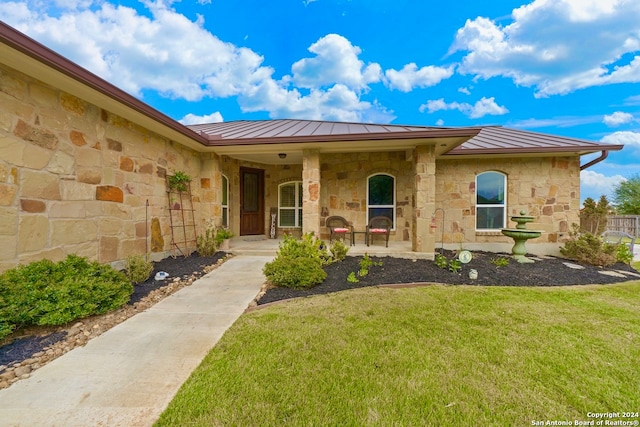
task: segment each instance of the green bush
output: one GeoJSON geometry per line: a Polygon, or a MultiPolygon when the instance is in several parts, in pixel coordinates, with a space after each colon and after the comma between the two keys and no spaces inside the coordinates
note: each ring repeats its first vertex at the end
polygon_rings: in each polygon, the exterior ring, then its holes
{"type": "Polygon", "coordinates": [[[446,269],[448,266],[448,262],[447,258],[443,255],[439,253],[437,253],[434,258],[434,262],[439,268],[446,269]]]}
{"type": "Polygon", "coordinates": [[[491,263],[497,267],[504,267],[508,265],[509,263],[509,258],[505,257],[495,257],[490,260],[491,263]]]}
{"type": "Polygon", "coordinates": [[[125,270],[124,272],[127,278],[134,284],[142,283],[148,279],[150,275],[153,270],[153,263],[148,260],[146,256],[140,255],[131,255],[126,258],[125,263],[125,270]]]}
{"type": "Polygon", "coordinates": [[[66,259],[57,263],[45,259],[11,269],[0,275],[0,339],[19,327],[30,325],[60,325],[86,316],[104,313],[120,307],[127,303],[133,291],[133,286],[124,274],[107,265],[100,264],[75,255],[69,255],[66,259]]]}
{"type": "Polygon", "coordinates": [[[280,245],[278,252],[274,260],[265,265],[263,272],[269,281],[274,285],[293,288],[306,288],[311,287],[320,283],[326,278],[326,273],[322,267],[329,262],[329,256],[322,241],[314,237],[313,233],[307,233],[300,239],[285,235],[284,240],[280,245]]]}
{"type": "Polygon", "coordinates": [[[197,250],[200,256],[210,256],[215,254],[218,245],[216,241],[216,232],[214,228],[210,227],[205,230],[204,234],[197,236],[196,240],[197,250]]]}
{"type": "Polygon", "coordinates": [[[561,254],[570,259],[588,264],[605,267],[613,264],[617,262],[617,245],[605,243],[600,237],[588,232],[580,232],[576,224],[570,234],[570,239],[560,249],[561,254]]]}
{"type": "Polygon", "coordinates": [[[335,262],[339,261],[343,261],[346,257],[349,250],[349,247],[344,244],[341,240],[335,240],[331,245],[329,249],[331,253],[332,259],[335,262]]]}
{"type": "Polygon", "coordinates": [[[626,244],[618,244],[616,250],[616,258],[618,262],[621,262],[625,264],[630,265],[633,260],[633,254],[630,249],[626,244]]]}

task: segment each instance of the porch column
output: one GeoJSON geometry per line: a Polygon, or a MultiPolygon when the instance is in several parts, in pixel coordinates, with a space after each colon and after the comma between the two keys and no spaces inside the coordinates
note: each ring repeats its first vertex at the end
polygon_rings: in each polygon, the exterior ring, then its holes
{"type": "Polygon", "coordinates": [[[313,232],[317,238],[320,236],[320,155],[318,149],[310,149],[308,150],[303,150],[303,164],[302,173],[303,195],[303,222],[302,233],[313,232]]]}
{"type": "Polygon", "coordinates": [[[221,226],[222,222],[222,210],[221,206],[222,200],[222,176],[220,166],[220,157],[214,153],[202,154],[200,177],[200,183],[192,182],[192,192],[197,193],[197,186],[201,188],[200,200],[201,202],[201,222],[198,226],[206,225],[215,226],[221,226]]]}
{"type": "Polygon", "coordinates": [[[436,190],[434,146],[418,146],[415,150],[415,181],[413,191],[415,205],[413,210],[412,223],[412,251],[435,254],[435,236],[430,229],[431,218],[435,210],[436,190]]]}

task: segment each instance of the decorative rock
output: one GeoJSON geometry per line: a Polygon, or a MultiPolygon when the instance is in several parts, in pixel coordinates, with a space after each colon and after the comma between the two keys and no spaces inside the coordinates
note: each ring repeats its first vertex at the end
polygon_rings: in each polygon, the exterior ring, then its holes
{"type": "Polygon", "coordinates": [[[26,374],[29,374],[31,371],[31,367],[29,366],[20,366],[15,369],[14,374],[17,377],[21,377],[26,374]]]}
{"type": "Polygon", "coordinates": [[[585,267],[575,264],[567,262],[563,262],[563,266],[564,265],[569,268],[574,269],[584,269],[585,267]]]}
{"type": "Polygon", "coordinates": [[[613,277],[618,277],[622,278],[626,277],[626,275],[613,271],[599,271],[599,273],[605,275],[613,277]]]}

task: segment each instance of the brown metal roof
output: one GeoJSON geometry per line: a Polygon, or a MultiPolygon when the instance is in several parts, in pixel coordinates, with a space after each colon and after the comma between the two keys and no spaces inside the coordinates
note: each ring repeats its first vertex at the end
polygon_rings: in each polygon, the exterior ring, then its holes
{"type": "Polygon", "coordinates": [[[198,133],[205,135],[209,140],[209,145],[215,146],[316,142],[347,141],[408,139],[423,139],[457,137],[471,137],[477,134],[482,128],[474,127],[450,128],[418,126],[388,125],[289,119],[277,119],[275,120],[247,121],[238,121],[193,125],[187,126],[198,133]]]}
{"type": "Polygon", "coordinates": [[[477,135],[450,151],[447,155],[509,154],[532,153],[573,152],[580,153],[595,152],[604,150],[617,151],[622,149],[623,145],[606,144],[571,138],[528,131],[507,128],[495,126],[483,127],[477,135]]]}
{"type": "Polygon", "coordinates": [[[470,136],[470,139],[450,151],[445,155],[512,154],[564,152],[572,152],[584,153],[605,150],[620,150],[624,146],[599,143],[578,139],[495,126],[460,128],[369,124],[303,120],[285,120],[239,121],[194,125],[188,127],[208,137],[210,144],[219,146],[314,141],[313,142],[394,139],[435,138],[461,136],[470,136]]]}

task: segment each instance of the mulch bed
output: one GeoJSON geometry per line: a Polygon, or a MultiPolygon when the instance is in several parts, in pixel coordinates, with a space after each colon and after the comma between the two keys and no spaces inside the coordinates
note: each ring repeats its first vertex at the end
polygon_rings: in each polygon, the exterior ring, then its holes
{"type": "MultiPolygon", "coordinates": [[[[352,272],[358,273],[360,268],[359,263],[362,258],[349,256],[342,262],[334,263],[325,268],[327,279],[322,283],[310,289],[269,288],[257,303],[260,305],[290,298],[301,297],[363,287],[389,284],[436,283],[455,285],[514,286],[559,286],[616,283],[640,278],[636,276],[618,277],[601,274],[602,271],[622,271],[638,274],[632,267],[619,263],[609,267],[603,268],[552,257],[545,257],[533,263],[518,263],[507,255],[478,251],[473,253],[473,259],[457,273],[436,266],[432,260],[412,260],[389,257],[370,257],[373,262],[382,261],[382,266],[372,266],[367,276],[358,278],[358,283],[347,282],[347,276],[352,272]],[[498,267],[490,261],[500,257],[510,259],[507,266],[498,267]],[[478,272],[478,278],[474,280],[469,279],[469,272],[472,268],[478,272]],[[573,269],[566,266],[566,262],[582,266],[582,269],[573,269]]],[[[443,255],[449,260],[453,259],[457,253],[444,250],[443,255]]]]}
{"type": "MultiPolygon", "coordinates": [[[[508,266],[498,267],[490,262],[494,258],[508,256],[504,254],[474,252],[472,262],[463,266],[460,272],[454,273],[436,266],[433,261],[421,260],[412,260],[389,257],[370,257],[375,262],[382,262],[382,266],[372,266],[368,275],[360,278],[358,283],[351,283],[346,280],[350,272],[358,273],[361,257],[348,256],[344,261],[332,264],[326,267],[327,277],[323,283],[310,289],[302,290],[283,288],[271,288],[257,301],[259,305],[286,299],[321,294],[362,287],[388,284],[439,283],[454,285],[464,284],[494,286],[556,286],[616,283],[635,279],[640,277],[612,277],[599,272],[616,270],[634,273],[638,273],[628,265],[618,264],[605,269],[584,264],[582,269],[572,269],[564,265],[567,260],[555,258],[546,258],[531,264],[521,264],[510,259],[508,266]],[[470,268],[478,271],[478,279],[472,281],[468,275],[470,268]]],[[[157,281],[153,278],[158,271],[166,271],[171,278],[200,277],[205,267],[214,264],[226,255],[223,251],[209,257],[201,257],[196,254],[188,257],[167,258],[154,264],[154,271],[146,282],[136,285],[129,304],[134,305],[151,292],[166,286],[169,281],[157,281]]],[[[31,330],[22,331],[22,337],[16,334],[4,340],[5,345],[0,346],[0,372],[3,372],[1,366],[19,362],[64,338],[66,326],[57,328],[35,328],[31,330]]],[[[443,251],[448,260],[456,257],[454,252],[443,251]]]]}
{"type": "MultiPolygon", "coordinates": [[[[185,279],[192,275],[201,276],[205,267],[216,263],[226,256],[226,252],[218,252],[211,256],[198,256],[197,253],[187,257],[168,257],[154,264],[154,269],[147,281],[134,285],[134,291],[128,304],[132,306],[154,291],[168,285],[175,278],[185,279]],[[158,281],[153,278],[158,271],[166,271],[170,277],[165,281],[158,281]]],[[[5,344],[0,346],[0,367],[24,360],[41,351],[47,347],[65,338],[67,329],[70,325],[58,327],[32,327],[15,333],[2,340],[5,344]]]]}

